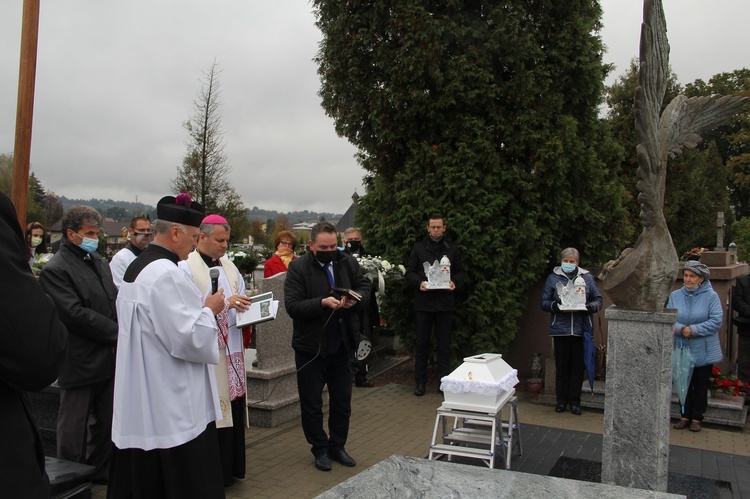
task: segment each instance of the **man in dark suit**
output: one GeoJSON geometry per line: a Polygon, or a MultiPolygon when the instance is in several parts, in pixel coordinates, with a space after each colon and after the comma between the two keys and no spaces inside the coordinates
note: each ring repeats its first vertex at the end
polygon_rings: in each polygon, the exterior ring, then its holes
{"type": "MultiPolygon", "coordinates": [[[[369,303],[366,311],[360,312],[360,322],[363,334],[369,339],[372,339],[372,329],[379,326],[380,322],[379,310],[377,303],[375,287],[371,285],[371,291],[369,303]]],[[[354,227],[349,227],[344,232],[344,253],[348,254],[355,257],[370,257],[371,255],[364,248],[360,231],[354,227]]],[[[360,387],[373,387],[374,383],[367,379],[367,363],[361,362],[358,366],[355,376],[355,386],[360,387]]]]}
{"type": "Polygon", "coordinates": [[[358,311],[369,302],[370,285],[355,259],[338,250],[336,228],[328,222],[319,222],[311,230],[310,252],[290,263],[285,282],[285,307],[293,322],[293,335],[292,344],[295,354],[303,431],[315,458],[315,466],[322,471],[331,471],[331,458],[346,466],[356,466],[356,461],[344,450],[348,435],[351,410],[352,376],[350,365],[354,357],[354,351],[361,339],[358,311]],[[329,436],[323,428],[322,393],[325,384],[329,387],[329,436]],[[333,288],[353,290],[362,295],[361,302],[340,293],[333,288]]]}
{"type": "Polygon", "coordinates": [[[91,207],[79,205],[70,208],[63,216],[61,223],[63,237],[60,249],[40,273],[40,285],[55,302],[62,321],[70,333],[68,352],[58,380],[60,388],[60,406],[57,423],[57,458],[88,464],[97,467],[94,481],[107,482],[109,460],[112,452],[111,432],[112,427],[115,351],[118,329],[115,303],[117,292],[108,264],[97,251],[102,220],[101,215],[91,207]]]}
{"type": "Polygon", "coordinates": [[[429,218],[427,227],[428,235],[424,240],[416,242],[413,248],[405,277],[416,286],[418,290],[415,302],[416,342],[415,363],[415,395],[424,396],[427,379],[427,370],[431,335],[434,326],[437,343],[437,369],[439,378],[450,374],[450,348],[453,325],[453,315],[455,307],[454,290],[463,283],[465,273],[458,246],[454,243],[447,241],[444,236],[447,227],[441,215],[434,215],[429,218]],[[425,272],[424,264],[432,265],[435,261],[439,262],[446,257],[451,266],[449,289],[431,289],[428,285],[428,278],[425,272]]]}
{"type": "Polygon", "coordinates": [[[0,443],[0,490],[4,497],[50,498],[50,489],[40,435],[36,425],[27,391],[39,391],[55,381],[63,362],[68,338],[67,328],[60,322],[54,303],[43,291],[28,266],[28,250],[11,201],[5,194],[0,193],[0,273],[3,277],[3,284],[0,288],[0,443]]]}

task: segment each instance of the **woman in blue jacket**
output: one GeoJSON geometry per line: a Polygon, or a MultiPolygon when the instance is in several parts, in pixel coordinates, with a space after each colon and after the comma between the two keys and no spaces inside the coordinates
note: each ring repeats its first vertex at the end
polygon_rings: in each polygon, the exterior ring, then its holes
{"type": "Polygon", "coordinates": [[[707,394],[713,363],[721,361],[723,357],[718,336],[718,332],[723,320],[723,311],[720,299],[708,279],[710,272],[707,266],[697,261],[687,261],[684,267],[683,274],[684,287],[671,293],[666,308],[677,309],[677,321],[674,326],[674,343],[677,347],[681,345],[688,347],[695,363],[680,421],[672,427],[676,429],[688,428],[694,432],[700,431],[704,413],[707,408],[707,394]]]}
{"type": "Polygon", "coordinates": [[[561,251],[561,265],[554,268],[552,273],[547,278],[543,292],[541,303],[542,311],[551,312],[550,330],[549,335],[553,337],[556,369],[556,412],[564,412],[569,403],[572,414],[580,415],[580,396],[583,379],[584,364],[583,341],[584,326],[593,328],[593,314],[601,309],[603,302],[592,275],[586,270],[579,267],[580,255],[576,248],[567,248],[561,251]],[[585,304],[587,310],[575,311],[561,311],[560,306],[562,302],[557,289],[557,285],[567,286],[575,281],[579,276],[584,280],[586,293],[585,304]]]}

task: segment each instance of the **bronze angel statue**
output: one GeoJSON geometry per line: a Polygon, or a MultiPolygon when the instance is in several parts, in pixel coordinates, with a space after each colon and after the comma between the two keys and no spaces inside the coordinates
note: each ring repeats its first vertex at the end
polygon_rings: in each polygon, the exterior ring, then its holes
{"type": "Polygon", "coordinates": [[[734,96],[687,97],[680,95],[673,99],[660,116],[659,112],[666,92],[669,60],[669,46],[666,34],[666,23],[661,0],[645,0],[640,43],[638,83],[634,97],[634,110],[637,139],[637,179],[638,199],[641,204],[640,219],[643,229],[634,247],[624,250],[619,259],[607,263],[599,277],[603,282],[603,288],[618,307],[631,310],[648,311],[662,311],[679,269],[679,261],[663,212],[668,158],[681,154],[685,148],[694,148],[701,139],[700,134],[719,125],[732,116],[740,112],[745,100],[734,96]]]}

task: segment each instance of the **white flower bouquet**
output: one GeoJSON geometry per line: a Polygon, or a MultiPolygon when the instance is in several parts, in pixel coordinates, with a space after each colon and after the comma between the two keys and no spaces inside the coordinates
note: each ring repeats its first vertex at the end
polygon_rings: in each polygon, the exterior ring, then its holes
{"type": "Polygon", "coordinates": [[[390,280],[397,280],[402,279],[405,273],[405,267],[402,265],[394,265],[378,256],[356,256],[357,260],[363,272],[373,284],[377,283],[378,286],[377,291],[380,295],[385,295],[385,290],[386,282],[390,280]]]}
{"type": "Polygon", "coordinates": [[[34,275],[38,276],[44,267],[51,259],[55,255],[52,253],[44,253],[35,255],[33,263],[32,268],[34,275]]]}

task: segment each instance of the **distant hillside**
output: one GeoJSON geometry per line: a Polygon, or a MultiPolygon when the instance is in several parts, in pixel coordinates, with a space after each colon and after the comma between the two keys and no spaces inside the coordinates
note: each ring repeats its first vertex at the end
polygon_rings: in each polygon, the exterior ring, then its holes
{"type": "Polygon", "coordinates": [[[81,199],[69,199],[64,196],[60,196],[60,200],[63,205],[63,209],[66,210],[75,205],[81,204],[89,206],[95,209],[106,218],[112,218],[117,221],[128,221],[135,216],[140,216],[145,215],[152,220],[156,218],[156,211],[154,206],[127,201],[116,201],[109,199],[105,200],[92,198],[87,200],[81,199]]]}
{"type": "MultiPolygon", "coordinates": [[[[135,216],[146,215],[153,221],[156,217],[156,211],[154,206],[127,201],[120,201],[96,199],[70,199],[60,196],[64,211],[74,205],[81,204],[93,207],[105,217],[112,218],[117,221],[128,221],[135,216]]],[[[342,216],[341,214],[311,212],[307,210],[284,213],[272,210],[264,210],[256,206],[247,211],[248,219],[265,222],[269,219],[275,220],[281,215],[286,215],[292,225],[299,222],[311,222],[319,220],[323,217],[327,221],[339,220],[342,216]]]]}
{"type": "Polygon", "coordinates": [[[290,212],[285,213],[272,210],[264,210],[255,206],[253,208],[248,210],[248,220],[259,220],[264,222],[270,219],[276,220],[281,215],[286,215],[290,222],[290,223],[295,224],[299,222],[308,222],[319,221],[323,217],[326,221],[339,220],[342,216],[342,214],[325,213],[311,212],[307,210],[290,212]]]}

